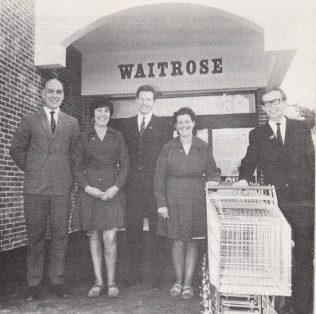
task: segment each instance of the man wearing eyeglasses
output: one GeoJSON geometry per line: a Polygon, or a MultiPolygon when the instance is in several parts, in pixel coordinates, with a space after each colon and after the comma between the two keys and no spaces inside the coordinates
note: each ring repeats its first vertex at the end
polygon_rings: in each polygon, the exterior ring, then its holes
{"type": "Polygon", "coordinates": [[[304,121],[289,119],[284,115],[286,104],[286,94],[280,88],[273,88],[265,92],[262,97],[262,108],[269,118],[267,123],[252,130],[249,135],[249,144],[246,155],[242,160],[239,170],[239,181],[234,185],[243,186],[248,185],[256,168],[259,175],[262,171],[265,184],[275,185],[279,206],[292,228],[292,236],[295,243],[292,276],[292,298],[286,300],[285,306],[277,313],[289,313],[304,314],[312,313],[313,293],[313,249],[314,227],[314,185],[315,163],[315,152],[310,130],[304,121]]]}

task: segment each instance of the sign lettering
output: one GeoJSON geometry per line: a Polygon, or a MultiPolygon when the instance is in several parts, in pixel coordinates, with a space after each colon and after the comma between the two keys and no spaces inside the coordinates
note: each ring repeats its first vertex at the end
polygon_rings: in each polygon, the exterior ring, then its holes
{"type": "Polygon", "coordinates": [[[223,73],[223,69],[222,58],[215,58],[210,60],[204,59],[197,61],[193,60],[189,60],[185,63],[179,61],[175,61],[165,62],[167,61],[150,62],[145,64],[141,63],[135,64],[119,64],[118,66],[120,73],[122,79],[153,78],[157,77],[178,76],[183,76],[185,73],[191,76],[197,74],[201,75],[205,75],[209,73],[214,74],[218,74],[223,73]]]}

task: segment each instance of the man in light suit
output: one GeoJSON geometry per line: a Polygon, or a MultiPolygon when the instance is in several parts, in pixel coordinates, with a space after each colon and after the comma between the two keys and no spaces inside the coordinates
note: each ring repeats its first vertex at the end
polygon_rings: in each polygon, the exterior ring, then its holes
{"type": "Polygon", "coordinates": [[[10,155],[20,169],[25,171],[24,192],[24,211],[26,223],[28,240],[27,261],[27,279],[29,288],[26,299],[30,301],[38,299],[40,291],[39,286],[43,277],[44,261],[44,247],[48,217],[50,217],[51,250],[49,264],[49,275],[53,290],[57,296],[62,298],[66,296],[64,288],[65,268],[65,258],[68,241],[68,227],[70,208],[70,194],[73,181],[71,165],[70,152],[74,139],[79,133],[78,123],[76,119],[61,111],[60,107],[64,98],[64,91],[62,83],[57,79],[49,79],[45,84],[41,94],[44,101],[44,107],[36,112],[27,115],[23,117],[14,135],[11,146],[10,155]]]}
{"type": "Polygon", "coordinates": [[[245,157],[241,162],[238,186],[246,185],[251,178],[256,168],[263,173],[264,182],[275,186],[279,206],[292,228],[292,235],[295,243],[294,252],[294,260],[292,282],[292,300],[287,299],[285,308],[278,311],[278,313],[289,313],[294,309],[294,313],[301,314],[312,313],[313,287],[313,249],[314,227],[314,186],[315,164],[315,153],[310,130],[305,122],[286,118],[284,114],[286,103],[286,95],[280,88],[275,88],[266,91],[262,98],[262,107],[270,119],[267,124],[257,127],[249,133],[249,146],[245,157]]]}
{"type": "Polygon", "coordinates": [[[153,110],[156,98],[156,90],[151,86],[145,85],[138,88],[136,95],[136,102],[138,110],[138,114],[125,120],[122,130],[128,149],[130,161],[130,166],[128,180],[126,186],[127,211],[126,216],[126,235],[129,254],[129,279],[126,285],[133,285],[142,282],[143,278],[142,271],[143,266],[142,262],[143,256],[143,225],[144,217],[147,216],[149,223],[149,232],[152,244],[150,257],[151,261],[152,286],[159,286],[162,273],[166,258],[164,241],[156,235],[157,220],[158,218],[157,207],[154,196],[153,179],[157,159],[163,145],[172,138],[172,127],[164,120],[154,115],[153,110]]]}

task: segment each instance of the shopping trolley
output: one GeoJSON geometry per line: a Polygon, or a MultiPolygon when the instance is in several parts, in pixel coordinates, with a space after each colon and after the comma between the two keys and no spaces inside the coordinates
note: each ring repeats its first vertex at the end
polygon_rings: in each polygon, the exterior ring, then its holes
{"type": "Polygon", "coordinates": [[[202,266],[202,285],[201,290],[203,314],[250,313],[275,314],[274,303],[275,296],[291,296],[291,228],[279,208],[274,186],[259,186],[237,187],[226,185],[206,185],[206,192],[208,236],[208,244],[207,255],[204,256],[202,266]]]}

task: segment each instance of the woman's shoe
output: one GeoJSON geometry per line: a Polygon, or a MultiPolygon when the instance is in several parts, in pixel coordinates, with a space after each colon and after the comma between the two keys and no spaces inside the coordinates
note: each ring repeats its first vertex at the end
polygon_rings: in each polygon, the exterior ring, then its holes
{"type": "Polygon", "coordinates": [[[88,292],[88,297],[92,298],[95,297],[99,296],[101,292],[104,288],[104,286],[102,285],[94,285],[88,292]]]}
{"type": "Polygon", "coordinates": [[[188,300],[192,298],[193,298],[194,295],[192,287],[188,286],[184,286],[183,288],[182,295],[182,299],[188,300]]]}
{"type": "Polygon", "coordinates": [[[108,296],[111,298],[116,298],[118,297],[120,292],[119,293],[119,289],[117,285],[115,284],[108,286],[108,296]]]}
{"type": "Polygon", "coordinates": [[[173,285],[169,291],[170,295],[174,297],[177,297],[181,295],[182,289],[182,285],[176,283],[174,284],[173,285]]]}

